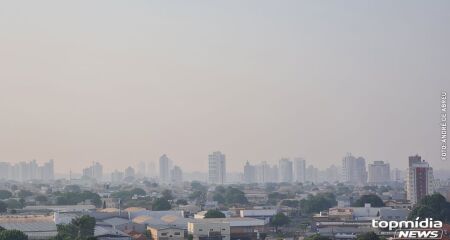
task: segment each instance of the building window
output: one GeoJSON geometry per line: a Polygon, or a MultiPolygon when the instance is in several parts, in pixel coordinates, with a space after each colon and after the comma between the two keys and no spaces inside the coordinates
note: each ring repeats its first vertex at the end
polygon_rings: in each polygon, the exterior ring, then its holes
{"type": "Polygon", "coordinates": [[[167,233],[161,233],[161,236],[167,236],[167,233]]]}
{"type": "Polygon", "coordinates": [[[179,237],[180,233],[181,232],[175,232],[174,235],[178,235],[179,237]]]}

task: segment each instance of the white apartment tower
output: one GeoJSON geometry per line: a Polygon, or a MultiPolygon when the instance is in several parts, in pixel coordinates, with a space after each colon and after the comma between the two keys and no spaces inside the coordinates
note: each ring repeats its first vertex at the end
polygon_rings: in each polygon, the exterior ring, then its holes
{"type": "Polygon", "coordinates": [[[279,160],[279,168],[278,166],[279,172],[279,182],[292,182],[293,178],[293,162],[286,158],[282,158],[284,159],[279,160]]]}
{"type": "Polygon", "coordinates": [[[375,161],[371,164],[368,164],[368,182],[374,184],[386,183],[390,181],[391,177],[390,176],[390,167],[389,163],[384,163],[384,161],[375,161]]]}
{"type": "Polygon", "coordinates": [[[222,184],[226,183],[226,156],[219,151],[215,151],[217,152],[214,152],[208,156],[208,161],[209,169],[208,182],[211,184],[222,184]]]}
{"type": "Polygon", "coordinates": [[[361,157],[356,158],[350,153],[349,153],[343,158],[342,163],[342,171],[341,178],[342,176],[342,181],[345,182],[362,185],[366,183],[367,183],[367,174],[365,162],[365,159],[361,157]]]}
{"type": "Polygon", "coordinates": [[[161,156],[159,160],[159,179],[161,183],[169,183],[171,179],[170,178],[170,160],[165,154],[161,156]]]}
{"type": "Polygon", "coordinates": [[[293,162],[293,180],[296,182],[304,183],[306,180],[306,162],[304,159],[300,158],[295,158],[293,162]]]}

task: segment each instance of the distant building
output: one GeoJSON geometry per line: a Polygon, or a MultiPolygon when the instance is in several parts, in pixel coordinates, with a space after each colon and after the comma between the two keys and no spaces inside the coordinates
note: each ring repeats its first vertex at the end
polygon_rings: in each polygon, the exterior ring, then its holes
{"type": "Polygon", "coordinates": [[[130,165],[129,167],[125,169],[124,174],[124,178],[135,178],[135,172],[134,167],[133,169],[130,165]]]}
{"type": "Polygon", "coordinates": [[[171,171],[171,181],[174,183],[182,183],[183,181],[183,174],[182,169],[178,166],[174,166],[172,170],[171,171]]]}
{"type": "Polygon", "coordinates": [[[124,173],[117,170],[115,170],[115,171],[111,173],[111,180],[113,183],[117,183],[121,182],[124,178],[124,173]]]}
{"type": "Polygon", "coordinates": [[[306,180],[306,162],[304,159],[300,158],[295,158],[293,162],[293,180],[296,182],[304,183],[306,180]]]}
{"type": "Polygon", "coordinates": [[[280,160],[279,161],[279,166],[278,164],[279,174],[279,182],[292,182],[293,178],[293,162],[288,159],[284,158],[280,160]]]}
{"type": "Polygon", "coordinates": [[[211,184],[225,184],[226,182],[226,156],[219,151],[215,151],[217,152],[214,152],[208,156],[209,173],[208,182],[211,184]]]}
{"type": "Polygon", "coordinates": [[[197,219],[195,220],[190,220],[188,223],[188,233],[192,235],[194,240],[230,240],[230,224],[227,222],[223,222],[219,219],[203,219],[201,220],[197,219]]]}
{"type": "Polygon", "coordinates": [[[244,182],[247,183],[255,183],[256,181],[256,167],[253,165],[252,165],[247,161],[244,167],[244,182]]]}
{"type": "Polygon", "coordinates": [[[98,181],[102,181],[103,177],[103,167],[100,163],[96,162],[93,162],[91,166],[87,168],[83,169],[83,177],[88,177],[86,178],[94,179],[98,181]]]}
{"type": "Polygon", "coordinates": [[[419,155],[409,156],[409,166],[407,172],[406,181],[407,198],[412,204],[416,204],[418,202],[424,197],[433,193],[434,192],[433,179],[434,181],[433,174],[433,170],[428,163],[421,159],[419,155]]]}
{"type": "Polygon", "coordinates": [[[146,166],[145,162],[141,161],[137,164],[137,177],[142,178],[146,176],[146,166]]]}
{"type": "Polygon", "coordinates": [[[12,164],[4,162],[0,162],[0,179],[9,180],[19,181],[21,182],[31,180],[51,181],[54,180],[54,161],[50,160],[41,166],[37,164],[36,160],[33,160],[29,162],[21,162],[16,164],[12,164]]]}
{"type": "Polygon", "coordinates": [[[316,183],[318,182],[318,178],[319,172],[318,168],[314,167],[313,165],[309,165],[306,171],[306,180],[307,182],[316,183]]]}
{"type": "Polygon", "coordinates": [[[398,168],[394,168],[396,169],[391,170],[391,175],[390,173],[391,179],[391,181],[396,182],[403,182],[404,180],[404,172],[398,169],[398,168]]]}
{"type": "Polygon", "coordinates": [[[256,166],[256,181],[259,183],[266,183],[277,182],[278,180],[278,168],[276,165],[272,166],[271,166],[266,162],[264,161],[262,162],[256,166]]]}
{"type": "Polygon", "coordinates": [[[339,181],[340,179],[340,171],[339,167],[335,166],[336,165],[332,165],[325,170],[325,174],[324,181],[330,182],[330,183],[339,181]]]}
{"type": "Polygon", "coordinates": [[[147,168],[146,172],[146,176],[150,178],[154,178],[157,177],[157,172],[155,171],[157,171],[156,167],[155,162],[151,161],[148,161],[146,166],[147,168]]]}
{"type": "Polygon", "coordinates": [[[368,182],[367,181],[367,174],[365,162],[365,159],[361,157],[356,158],[350,153],[349,153],[343,158],[342,163],[342,181],[345,182],[356,184],[363,185],[368,182]]]}
{"type": "Polygon", "coordinates": [[[169,183],[170,181],[170,160],[167,156],[166,154],[165,154],[161,156],[159,160],[159,179],[161,183],[169,183]]]}
{"type": "Polygon", "coordinates": [[[382,161],[375,161],[371,164],[368,164],[368,178],[369,178],[368,182],[374,184],[385,183],[389,182],[391,178],[390,175],[390,167],[389,163],[385,163],[382,161]]]}

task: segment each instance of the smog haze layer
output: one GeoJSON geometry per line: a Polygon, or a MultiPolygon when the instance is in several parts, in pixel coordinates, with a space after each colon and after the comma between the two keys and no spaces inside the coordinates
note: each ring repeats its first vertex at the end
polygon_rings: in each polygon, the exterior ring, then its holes
{"type": "Polygon", "coordinates": [[[276,162],[282,157],[301,157],[321,168],[334,164],[339,165],[346,152],[365,157],[367,161],[381,160],[390,162],[392,167],[406,168],[407,156],[418,153],[435,168],[448,168],[449,164],[440,160],[440,91],[450,89],[450,27],[450,1],[354,1],[322,3],[318,1],[226,1],[222,2],[109,1],[10,1],[0,3],[0,110],[0,161],[20,162],[35,159],[41,162],[54,159],[57,172],[79,171],[94,161],[100,161],[107,171],[124,168],[140,161],[156,161],[164,152],[186,171],[207,171],[207,154],[219,150],[226,154],[228,171],[240,171],[246,160],[255,163],[262,161],[276,162]]]}

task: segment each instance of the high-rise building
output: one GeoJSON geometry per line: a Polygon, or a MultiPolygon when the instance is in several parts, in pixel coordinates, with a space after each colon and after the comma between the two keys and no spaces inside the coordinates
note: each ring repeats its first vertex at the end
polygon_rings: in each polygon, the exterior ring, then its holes
{"type": "Polygon", "coordinates": [[[356,184],[363,185],[368,182],[367,181],[367,174],[365,162],[365,159],[361,157],[356,158],[350,153],[349,153],[343,158],[342,163],[342,181],[345,182],[356,184]]]}
{"type": "Polygon", "coordinates": [[[330,183],[339,181],[340,179],[340,168],[334,165],[332,165],[325,170],[325,174],[324,181],[330,182],[330,183]]]}
{"type": "Polygon", "coordinates": [[[160,157],[159,162],[159,179],[161,183],[170,183],[170,161],[170,160],[165,153],[160,157]]]}
{"type": "Polygon", "coordinates": [[[140,178],[142,178],[146,176],[146,167],[145,162],[141,161],[137,164],[137,176],[140,178]]]}
{"type": "Polygon", "coordinates": [[[293,178],[293,162],[288,159],[284,158],[280,160],[279,161],[279,167],[278,165],[279,173],[279,182],[292,182],[293,178]]]}
{"type": "Polygon", "coordinates": [[[418,202],[424,197],[433,193],[434,191],[434,185],[433,170],[430,166],[426,161],[421,159],[420,155],[417,155],[409,157],[409,166],[407,171],[406,180],[406,184],[407,198],[412,204],[416,204],[418,202]]]}
{"type": "Polygon", "coordinates": [[[181,168],[178,166],[174,166],[171,171],[171,181],[174,183],[182,183],[183,181],[183,174],[181,168]]]}
{"type": "Polygon", "coordinates": [[[124,178],[128,179],[133,178],[135,178],[136,177],[134,168],[133,168],[130,166],[126,168],[124,172],[124,178]]]}
{"type": "Polygon", "coordinates": [[[318,181],[319,170],[315,167],[313,165],[309,165],[307,168],[306,173],[306,181],[309,182],[313,183],[317,183],[318,181]]]}
{"type": "Polygon", "coordinates": [[[157,177],[156,166],[155,162],[151,161],[147,162],[147,167],[146,176],[150,178],[154,178],[157,177]]]}
{"type": "Polygon", "coordinates": [[[293,180],[296,182],[304,183],[306,180],[306,162],[304,159],[300,158],[295,158],[293,162],[293,180]]]}
{"type": "Polygon", "coordinates": [[[208,158],[209,171],[208,182],[211,184],[225,184],[226,182],[226,156],[219,151],[216,151],[209,155],[208,158]]]}
{"type": "Polygon", "coordinates": [[[391,171],[391,181],[396,182],[403,182],[405,180],[404,177],[404,172],[397,168],[396,168],[391,171]]]}
{"type": "Polygon", "coordinates": [[[111,182],[116,183],[118,183],[122,181],[124,177],[124,173],[117,170],[115,170],[115,171],[111,173],[111,182]]]}
{"type": "Polygon", "coordinates": [[[244,165],[244,176],[243,176],[245,184],[246,183],[255,183],[256,181],[256,168],[253,164],[252,166],[247,160],[245,167],[244,165]]]}
{"type": "Polygon", "coordinates": [[[83,169],[83,177],[88,177],[86,178],[94,179],[98,181],[102,181],[103,179],[103,166],[98,162],[93,162],[91,166],[87,168],[83,169]]]}
{"type": "Polygon", "coordinates": [[[53,160],[50,160],[41,166],[38,164],[36,160],[33,160],[29,162],[21,162],[13,165],[6,162],[0,163],[0,179],[20,181],[38,180],[45,181],[49,181],[54,180],[54,167],[53,160]]]}
{"type": "Polygon", "coordinates": [[[371,164],[368,164],[368,182],[374,184],[378,184],[385,183],[389,182],[391,178],[390,175],[390,167],[389,163],[384,163],[384,161],[375,161],[371,164]]]}
{"type": "Polygon", "coordinates": [[[11,169],[11,165],[9,163],[5,162],[0,162],[0,179],[4,180],[8,180],[12,178],[11,177],[12,174],[10,174],[11,169]]]}

